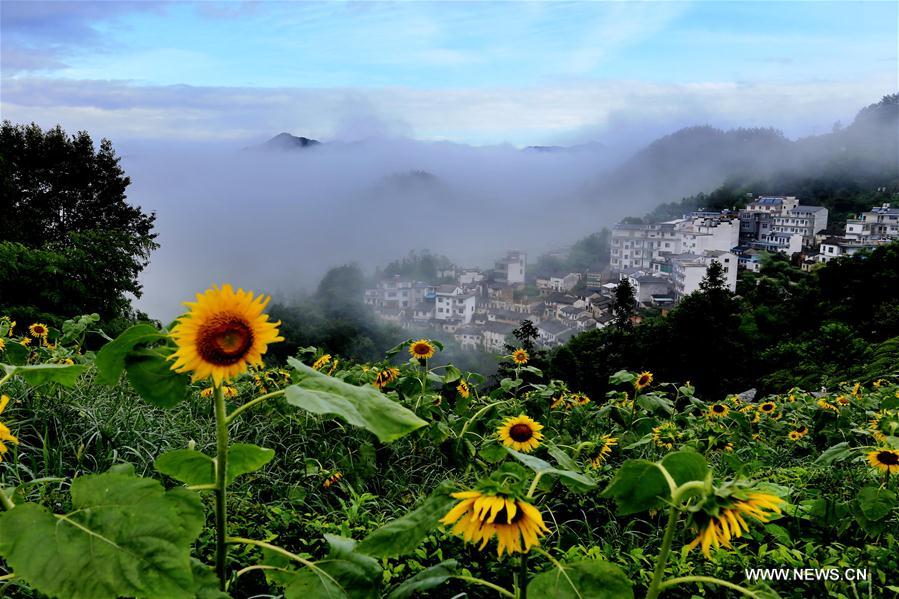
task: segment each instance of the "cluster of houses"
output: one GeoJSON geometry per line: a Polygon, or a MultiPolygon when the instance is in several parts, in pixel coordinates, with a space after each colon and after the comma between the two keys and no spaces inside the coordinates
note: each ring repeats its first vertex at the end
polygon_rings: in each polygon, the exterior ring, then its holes
{"type": "Polygon", "coordinates": [[[822,206],[802,205],[794,196],[758,196],[742,210],[696,211],[674,220],[647,224],[620,223],[612,229],[609,268],[596,266],[583,273],[562,273],[527,279],[527,255],[524,251],[511,250],[489,270],[446,268],[437,273],[440,283],[392,277],[365,291],[365,301],[382,318],[419,333],[434,332],[452,336],[462,348],[499,352],[522,320],[531,320],[538,332],[538,342],[545,347],[553,347],[586,330],[609,326],[615,289],[621,280],[629,281],[638,304],[666,309],[698,289],[711,263],[720,263],[726,288],[735,291],[739,267],[758,272],[764,253],[779,252],[801,259],[804,268],[899,238],[899,209],[884,204],[847,221],[845,235],[838,237],[823,235],[828,223],[828,210],[822,206]]]}
{"type": "Polygon", "coordinates": [[[880,206],[856,216],[856,218],[847,220],[844,236],[828,236],[821,241],[818,258],[819,262],[827,262],[835,258],[851,255],[863,249],[872,249],[877,246],[899,239],[899,208],[893,207],[887,202],[880,206]]]}
{"type": "Polygon", "coordinates": [[[491,270],[469,269],[448,269],[437,274],[442,280],[453,279],[451,283],[435,283],[405,279],[398,276],[382,279],[376,286],[365,291],[365,301],[381,318],[416,332],[451,335],[463,349],[500,352],[514,329],[524,320],[530,320],[537,329],[538,343],[544,347],[553,347],[564,343],[573,336],[586,330],[606,326],[611,320],[613,283],[591,288],[581,285],[577,293],[572,292],[583,276],[577,272],[536,279],[537,294],[529,294],[526,288],[527,254],[516,250],[507,253],[491,270]]]}
{"type": "Polygon", "coordinates": [[[899,209],[884,204],[847,221],[845,235],[837,237],[824,234],[828,224],[828,212],[825,207],[804,205],[794,196],[762,196],[756,198],[742,210],[698,211],[670,221],[650,224],[618,224],[613,228],[611,244],[611,272],[619,279],[629,279],[640,304],[666,306],[697,290],[711,262],[718,262],[723,267],[725,282],[730,290],[735,291],[738,267],[758,271],[764,253],[777,252],[799,257],[803,268],[899,239],[899,209]]]}

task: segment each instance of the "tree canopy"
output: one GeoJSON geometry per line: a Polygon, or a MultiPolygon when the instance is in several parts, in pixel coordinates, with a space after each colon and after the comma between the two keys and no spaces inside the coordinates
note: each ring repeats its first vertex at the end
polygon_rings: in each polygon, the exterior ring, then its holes
{"type": "Polygon", "coordinates": [[[4,120],[0,129],[0,210],[0,311],[22,319],[38,319],[57,322],[74,314],[97,312],[107,321],[130,313],[129,295],[139,297],[142,290],[137,278],[148,263],[151,252],[157,248],[153,226],[156,217],[127,202],[126,190],[130,183],[109,140],[102,139],[98,148],[86,131],[68,135],[60,126],[44,131],[35,124],[18,126],[4,120]]]}

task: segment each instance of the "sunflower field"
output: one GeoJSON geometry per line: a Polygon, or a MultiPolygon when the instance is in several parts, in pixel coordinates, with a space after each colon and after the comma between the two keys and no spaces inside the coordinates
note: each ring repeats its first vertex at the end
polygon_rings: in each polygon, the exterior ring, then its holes
{"type": "Polygon", "coordinates": [[[97,314],[70,319],[59,328],[0,317],[0,597],[208,599],[229,597],[348,598],[474,597],[547,598],[835,597],[858,599],[899,595],[899,386],[896,379],[845,382],[833,389],[790,388],[764,398],[748,393],[699,398],[688,381],[660,381],[650,372],[617,371],[605,397],[593,397],[544,377],[524,348],[496,358],[505,365],[495,381],[440,361],[440,342],[413,338],[393,348],[378,363],[357,363],[309,346],[279,365],[265,359],[270,347],[282,340],[264,296],[225,285],[202,291],[168,330],[149,323],[133,325],[112,340],[99,329],[97,314]]]}

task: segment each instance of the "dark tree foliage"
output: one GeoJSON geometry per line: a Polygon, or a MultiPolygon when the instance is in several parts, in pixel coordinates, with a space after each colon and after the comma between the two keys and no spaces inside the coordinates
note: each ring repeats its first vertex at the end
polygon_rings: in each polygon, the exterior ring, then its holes
{"type": "Polygon", "coordinates": [[[438,282],[438,270],[452,267],[452,262],[446,256],[433,254],[426,250],[417,252],[413,250],[404,258],[389,263],[382,273],[376,273],[376,280],[386,276],[399,276],[403,278],[428,282],[438,282]]]}
{"type": "Polygon", "coordinates": [[[841,258],[811,272],[802,271],[781,255],[767,256],[758,273],[741,272],[736,295],[727,290],[718,268],[710,268],[700,290],[686,297],[665,316],[647,317],[630,332],[614,326],[578,335],[550,356],[550,372],[594,397],[602,397],[607,390],[607,378],[619,369],[650,369],[659,381],[692,382],[705,397],[714,398],[756,387],[763,392],[780,392],[795,385],[814,390],[846,380],[869,380],[899,371],[895,358],[899,353],[899,241],[847,258],[841,258]]]}
{"type": "Polygon", "coordinates": [[[637,303],[633,288],[628,279],[622,279],[617,286],[615,292],[614,301],[611,308],[614,319],[613,325],[618,329],[625,331],[631,330],[633,326],[633,319],[636,314],[636,307],[637,303]]]}
{"type": "Polygon", "coordinates": [[[150,254],[157,246],[153,229],[155,214],[146,214],[126,201],[126,190],[131,181],[124,173],[110,141],[103,138],[98,149],[85,131],[70,136],[58,126],[45,131],[36,125],[14,125],[4,120],[0,133],[0,311],[25,320],[38,318],[56,323],[74,314],[97,312],[107,321],[130,314],[129,294],[139,297],[142,291],[137,277],[148,263],[150,254]]]}

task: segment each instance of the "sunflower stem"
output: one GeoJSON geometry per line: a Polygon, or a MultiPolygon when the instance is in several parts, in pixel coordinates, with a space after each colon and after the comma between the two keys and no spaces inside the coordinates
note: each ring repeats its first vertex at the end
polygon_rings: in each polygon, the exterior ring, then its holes
{"type": "Polygon", "coordinates": [[[226,481],[228,449],[228,420],[222,385],[214,385],[217,452],[215,472],[215,515],[216,537],[216,572],[219,579],[220,590],[224,591],[226,587],[227,563],[227,547],[226,543],[227,527],[226,481]]]}
{"type": "Polygon", "coordinates": [[[519,599],[527,599],[528,571],[528,553],[523,553],[520,555],[519,576],[518,583],[519,599]]]}
{"type": "Polygon", "coordinates": [[[661,547],[657,560],[652,580],[645,599],[656,599],[662,588],[662,579],[676,529],[676,525],[679,518],[679,513],[676,505],[672,505],[669,511],[668,522],[665,530],[661,547]]]}
{"type": "Polygon", "coordinates": [[[543,473],[541,472],[537,472],[530,486],[526,496],[528,499],[532,498],[535,492],[543,473]]]}
{"type": "Polygon", "coordinates": [[[245,411],[253,407],[266,400],[286,394],[284,390],[279,390],[259,396],[248,402],[240,406],[230,413],[225,419],[226,424],[230,424],[238,416],[245,411]]]}

